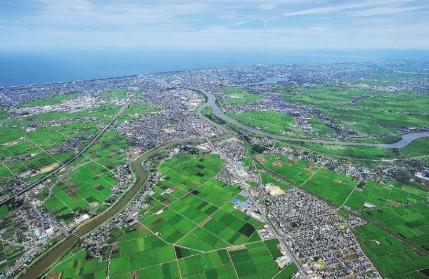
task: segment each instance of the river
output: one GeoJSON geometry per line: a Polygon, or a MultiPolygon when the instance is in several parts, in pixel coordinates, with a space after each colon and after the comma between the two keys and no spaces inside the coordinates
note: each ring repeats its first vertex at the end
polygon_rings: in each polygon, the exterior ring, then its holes
{"type": "Polygon", "coordinates": [[[148,171],[141,165],[144,161],[154,156],[167,149],[183,143],[200,143],[205,141],[207,139],[184,139],[186,140],[162,144],[146,152],[133,161],[131,164],[132,171],[135,177],[134,184],[108,209],[99,215],[95,216],[78,226],[73,232],[73,233],[63,239],[57,244],[44,253],[37,259],[26,269],[16,277],[20,279],[34,279],[44,274],[52,265],[56,263],[61,256],[70,249],[84,236],[117,214],[131,201],[142,188],[148,176],[148,171]]]}
{"type": "Polygon", "coordinates": [[[299,142],[305,142],[314,143],[335,145],[352,146],[360,146],[373,147],[393,149],[396,148],[402,148],[406,146],[418,138],[429,137],[429,131],[425,131],[405,134],[399,141],[392,143],[367,143],[347,141],[331,140],[318,139],[300,138],[292,137],[281,135],[274,134],[258,129],[245,125],[229,116],[225,114],[221,108],[216,104],[216,96],[209,92],[200,89],[194,88],[189,88],[195,91],[199,92],[206,96],[208,102],[200,108],[200,110],[207,106],[211,107],[215,116],[223,120],[228,123],[238,127],[248,132],[258,136],[272,138],[272,139],[292,141],[299,142]]]}
{"type": "MultiPolygon", "coordinates": [[[[205,141],[205,139],[191,139],[177,142],[167,143],[159,146],[145,153],[132,162],[131,167],[135,177],[134,184],[108,209],[104,212],[88,220],[76,228],[73,233],[63,239],[57,244],[44,253],[33,263],[26,269],[17,276],[17,278],[24,279],[31,279],[39,277],[47,271],[52,265],[56,263],[61,256],[70,249],[84,236],[117,214],[131,201],[143,186],[148,176],[148,172],[142,165],[143,162],[164,150],[178,144],[189,142],[199,143],[205,141]]],[[[311,139],[297,138],[273,134],[245,125],[225,114],[216,103],[216,98],[213,94],[194,88],[190,89],[201,93],[207,97],[207,102],[199,108],[199,112],[205,107],[210,106],[213,110],[213,114],[217,117],[248,132],[259,136],[282,140],[339,145],[345,145],[362,146],[386,148],[401,148],[406,146],[416,139],[429,136],[429,131],[405,134],[398,142],[387,144],[376,143],[374,144],[369,143],[347,142],[332,140],[311,139]]]]}

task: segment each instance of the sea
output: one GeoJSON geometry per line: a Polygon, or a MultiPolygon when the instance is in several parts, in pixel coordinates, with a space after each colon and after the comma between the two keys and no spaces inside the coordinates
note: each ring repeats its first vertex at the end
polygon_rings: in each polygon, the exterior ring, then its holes
{"type": "Polygon", "coordinates": [[[49,49],[41,50],[0,50],[0,87],[42,84],[68,81],[83,80],[151,73],[226,66],[242,66],[262,64],[332,63],[349,62],[358,62],[371,60],[390,59],[429,59],[429,52],[419,51],[297,51],[242,51],[218,50],[214,51],[188,50],[109,49],[71,49],[67,50],[49,49]]]}

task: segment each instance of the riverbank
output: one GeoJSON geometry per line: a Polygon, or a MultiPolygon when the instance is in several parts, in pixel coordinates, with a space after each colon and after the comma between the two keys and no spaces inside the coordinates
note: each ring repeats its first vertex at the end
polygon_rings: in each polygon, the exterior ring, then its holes
{"type": "Polygon", "coordinates": [[[429,131],[410,133],[403,135],[399,141],[391,143],[371,143],[357,142],[333,140],[316,139],[302,138],[298,138],[274,134],[248,126],[225,114],[223,110],[217,105],[217,99],[215,95],[209,92],[194,88],[189,88],[206,96],[207,101],[205,105],[201,106],[200,111],[206,107],[210,107],[212,110],[212,114],[217,118],[225,122],[257,136],[270,138],[278,140],[297,142],[312,143],[345,146],[353,146],[370,147],[392,149],[404,148],[415,140],[420,138],[429,137],[429,131]]]}
{"type": "Polygon", "coordinates": [[[205,141],[205,139],[186,139],[186,140],[168,143],[165,143],[150,150],[137,157],[131,164],[131,168],[135,178],[132,186],[108,209],[104,212],[88,220],[76,228],[73,232],[43,254],[26,269],[16,276],[15,278],[22,279],[33,279],[42,276],[51,267],[70,249],[77,244],[80,239],[104,223],[118,214],[138,193],[142,188],[148,177],[148,171],[143,167],[143,163],[147,160],[164,151],[177,145],[188,143],[201,143],[205,141]]]}

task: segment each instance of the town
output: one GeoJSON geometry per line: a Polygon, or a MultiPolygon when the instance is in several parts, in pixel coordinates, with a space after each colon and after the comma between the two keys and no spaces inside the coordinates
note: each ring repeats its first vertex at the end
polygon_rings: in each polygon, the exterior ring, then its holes
{"type": "Polygon", "coordinates": [[[259,278],[419,278],[429,275],[429,253],[427,239],[429,188],[429,119],[427,114],[429,85],[429,77],[401,75],[406,67],[403,63],[362,63],[318,65],[266,65],[201,69],[42,85],[0,88],[1,121],[0,192],[0,278],[33,278],[38,275],[53,278],[137,278],[151,272],[169,272],[173,278],[186,278],[210,273],[241,278],[251,271],[259,278]],[[213,105],[208,100],[212,95],[216,98],[213,105]],[[397,76],[394,81],[386,77],[397,76]]]}

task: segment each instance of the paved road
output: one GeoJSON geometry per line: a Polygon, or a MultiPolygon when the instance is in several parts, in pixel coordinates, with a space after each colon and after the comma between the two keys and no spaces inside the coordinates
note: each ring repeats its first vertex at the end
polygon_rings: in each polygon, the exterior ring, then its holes
{"type": "Polygon", "coordinates": [[[115,121],[123,112],[129,104],[123,106],[119,112],[112,118],[108,124],[106,124],[102,130],[81,150],[69,159],[52,171],[49,174],[34,182],[19,192],[15,194],[7,199],[0,202],[0,206],[4,204],[7,204],[12,201],[17,197],[25,193],[35,187],[39,185],[59,172],[69,165],[79,157],[91,147],[105,132],[115,121]]]}
{"type": "Polygon", "coordinates": [[[402,136],[401,140],[394,143],[385,144],[381,143],[367,143],[346,141],[300,138],[286,136],[274,134],[267,132],[245,125],[238,121],[225,114],[221,108],[216,104],[216,96],[209,92],[196,88],[188,88],[198,92],[206,96],[207,100],[206,104],[200,107],[200,110],[206,107],[211,107],[215,116],[223,120],[228,123],[238,127],[248,132],[262,137],[266,137],[279,140],[284,140],[298,142],[305,142],[314,143],[335,145],[352,146],[358,146],[373,147],[393,149],[396,148],[402,148],[406,146],[416,139],[424,137],[429,137],[429,131],[418,132],[406,134],[402,136]]]}
{"type": "MultiPolygon", "coordinates": [[[[71,248],[83,237],[122,211],[125,207],[140,191],[143,187],[148,177],[148,172],[143,166],[143,162],[162,152],[167,149],[170,149],[180,144],[189,143],[199,144],[207,141],[205,138],[191,138],[162,144],[146,152],[141,155],[131,163],[131,168],[135,178],[134,183],[114,204],[101,214],[95,216],[78,226],[73,232],[43,254],[37,259],[26,269],[25,269],[16,277],[20,279],[29,279],[38,278],[57,262],[60,257],[71,248]]],[[[225,138],[224,136],[216,137],[211,140],[219,140],[225,138]]]]}

